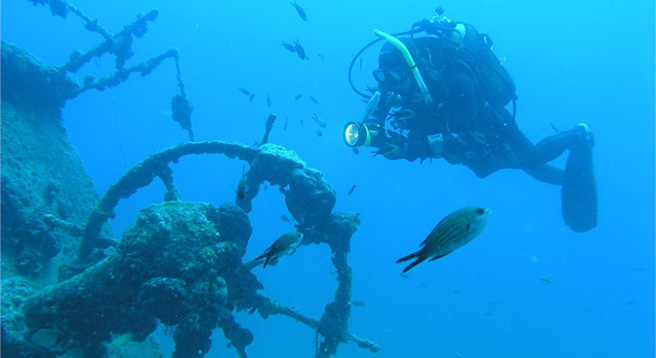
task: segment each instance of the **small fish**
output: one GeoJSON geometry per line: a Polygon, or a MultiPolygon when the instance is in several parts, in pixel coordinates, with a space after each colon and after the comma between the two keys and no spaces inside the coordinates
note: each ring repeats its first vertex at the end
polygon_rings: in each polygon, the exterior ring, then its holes
{"type": "Polygon", "coordinates": [[[266,268],[270,260],[275,260],[287,254],[292,255],[299,246],[303,237],[303,234],[298,232],[292,232],[284,234],[280,237],[268,248],[259,256],[254,260],[259,260],[266,257],[263,268],[266,268]]]}
{"type": "Polygon", "coordinates": [[[53,352],[64,352],[68,349],[65,346],[64,338],[62,333],[52,329],[44,328],[32,332],[30,336],[30,340],[35,344],[47,349],[53,352]]]}
{"type": "Polygon", "coordinates": [[[271,102],[270,95],[267,95],[267,106],[270,107],[271,107],[271,102]]]}
{"type": "Polygon", "coordinates": [[[304,125],[304,122],[302,118],[300,120],[300,124],[303,125],[304,125]]]}
{"type": "Polygon", "coordinates": [[[288,118],[287,116],[283,129],[283,131],[286,131],[288,123],[288,118]]]}
{"type": "Polygon", "coordinates": [[[326,124],[325,120],[322,119],[317,116],[316,114],[317,113],[313,114],[312,118],[315,122],[320,128],[326,128],[326,124]]]}
{"type": "Polygon", "coordinates": [[[302,98],[303,96],[302,94],[298,94],[293,98],[296,100],[298,100],[302,98]]]}
{"type": "Polygon", "coordinates": [[[428,258],[432,261],[445,256],[468,243],[480,234],[487,225],[487,217],[490,209],[482,207],[468,207],[454,212],[448,215],[437,224],[428,236],[420,245],[421,249],[414,253],[401,258],[396,262],[399,263],[417,258],[416,260],[406,267],[402,272],[406,272],[428,258]]]}
{"type": "Polygon", "coordinates": [[[551,281],[545,278],[539,278],[539,281],[544,284],[546,285],[550,285],[551,283],[551,281]]]}
{"type": "Polygon", "coordinates": [[[353,153],[356,155],[360,154],[359,153],[359,149],[357,147],[353,147],[353,153]]]}
{"type": "Polygon", "coordinates": [[[290,223],[290,224],[293,223],[293,219],[289,218],[287,215],[283,214],[282,215],[281,213],[280,218],[283,222],[290,223]]]}
{"type": "Polygon", "coordinates": [[[348,195],[354,194],[353,193],[356,187],[356,184],[352,184],[354,185],[349,189],[347,196],[348,195]]]}
{"type": "Polygon", "coordinates": [[[292,4],[296,10],[298,14],[303,21],[307,21],[307,16],[304,10],[294,1],[292,4]]]}
{"type": "Polygon", "coordinates": [[[243,166],[242,176],[241,176],[236,192],[236,196],[237,200],[241,200],[245,198],[246,192],[246,183],[247,175],[245,170],[245,166],[243,166]]]}
{"type": "Polygon", "coordinates": [[[298,40],[297,38],[295,45],[295,49],[297,54],[301,60],[303,60],[307,59],[306,54],[304,49],[298,40]]]}
{"type": "Polygon", "coordinates": [[[254,95],[256,94],[252,93],[249,98],[250,103],[253,104],[253,98],[256,96],[254,95]]]}
{"type": "Polygon", "coordinates": [[[414,117],[415,116],[415,112],[409,109],[400,109],[395,112],[391,113],[390,114],[390,118],[395,118],[399,120],[406,120],[414,117]]]}
{"type": "Polygon", "coordinates": [[[365,307],[367,303],[361,300],[353,300],[355,301],[351,301],[351,303],[353,306],[360,307],[365,307]]]}
{"type": "Polygon", "coordinates": [[[296,51],[296,47],[292,44],[288,43],[284,41],[282,41],[281,44],[285,49],[293,53],[297,52],[296,51]]]}
{"type": "Polygon", "coordinates": [[[314,104],[318,104],[318,101],[315,97],[311,96],[309,98],[314,104]]]}
{"type": "Polygon", "coordinates": [[[249,96],[251,95],[250,91],[244,88],[238,88],[238,90],[244,94],[244,95],[249,96]]]}
{"type": "Polygon", "coordinates": [[[322,137],[323,133],[320,129],[317,129],[315,133],[318,135],[316,136],[322,137]]]}
{"type": "Polygon", "coordinates": [[[318,57],[322,59],[323,60],[325,60],[324,56],[322,54],[318,54],[318,57]]]}
{"type": "Polygon", "coordinates": [[[401,277],[405,279],[409,278],[409,275],[405,273],[403,273],[399,275],[401,276],[401,277]]]}

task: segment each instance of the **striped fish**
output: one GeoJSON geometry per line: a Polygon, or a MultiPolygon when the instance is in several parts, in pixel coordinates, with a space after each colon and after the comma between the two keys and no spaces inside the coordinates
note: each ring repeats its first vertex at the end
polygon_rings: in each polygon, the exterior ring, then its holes
{"type": "Polygon", "coordinates": [[[420,245],[421,249],[414,253],[399,259],[396,263],[399,263],[413,259],[417,259],[406,267],[402,272],[406,272],[428,258],[432,261],[445,256],[468,243],[480,234],[486,226],[489,209],[482,207],[468,207],[451,213],[439,222],[424,241],[420,245]]]}

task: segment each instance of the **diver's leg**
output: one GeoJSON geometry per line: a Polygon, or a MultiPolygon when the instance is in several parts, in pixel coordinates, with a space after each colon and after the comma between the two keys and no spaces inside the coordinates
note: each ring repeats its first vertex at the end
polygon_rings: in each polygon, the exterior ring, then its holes
{"type": "Polygon", "coordinates": [[[519,129],[516,124],[509,123],[506,127],[505,134],[507,139],[514,151],[521,161],[522,167],[537,168],[543,164],[548,163],[552,161],[564,153],[566,149],[574,147],[578,143],[582,141],[588,141],[593,147],[594,141],[592,136],[585,124],[580,124],[567,131],[560,132],[554,135],[546,137],[534,145],[519,129]]]}
{"type": "Polygon", "coordinates": [[[548,164],[544,164],[538,167],[524,168],[523,169],[525,172],[534,178],[549,184],[559,185],[563,185],[564,174],[563,170],[555,167],[548,164]]]}
{"type": "Polygon", "coordinates": [[[538,142],[536,145],[541,154],[542,160],[546,163],[555,159],[564,153],[566,149],[572,146],[580,136],[576,127],[575,129],[564,131],[559,133],[545,138],[538,142]]]}
{"type": "Polygon", "coordinates": [[[515,166],[521,168],[537,168],[548,161],[543,160],[543,157],[541,150],[528,139],[519,128],[515,121],[510,121],[504,127],[504,138],[510,149],[507,154],[512,157],[510,162],[514,162],[515,166]]]}

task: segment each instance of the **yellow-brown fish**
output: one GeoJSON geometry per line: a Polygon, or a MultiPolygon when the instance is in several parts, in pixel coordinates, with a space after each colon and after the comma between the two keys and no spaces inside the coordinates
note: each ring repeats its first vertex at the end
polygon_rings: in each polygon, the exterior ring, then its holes
{"type": "Polygon", "coordinates": [[[268,248],[259,256],[254,260],[259,260],[263,258],[267,258],[264,263],[263,268],[266,268],[270,260],[275,260],[285,255],[286,253],[290,255],[294,253],[300,244],[304,234],[297,232],[289,232],[280,237],[268,248]]]}
{"type": "Polygon", "coordinates": [[[397,264],[415,258],[417,259],[406,267],[402,272],[406,272],[428,258],[432,261],[445,256],[468,243],[480,234],[487,225],[487,217],[490,209],[482,207],[468,207],[451,213],[439,222],[424,241],[420,244],[421,250],[397,260],[397,264]]]}

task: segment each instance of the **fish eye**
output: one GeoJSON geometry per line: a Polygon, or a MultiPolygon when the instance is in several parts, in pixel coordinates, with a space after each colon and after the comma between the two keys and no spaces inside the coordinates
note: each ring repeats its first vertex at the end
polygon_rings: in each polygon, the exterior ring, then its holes
{"type": "Polygon", "coordinates": [[[481,216],[485,215],[486,211],[485,209],[481,208],[477,208],[475,211],[475,212],[477,215],[481,215],[481,216]]]}

